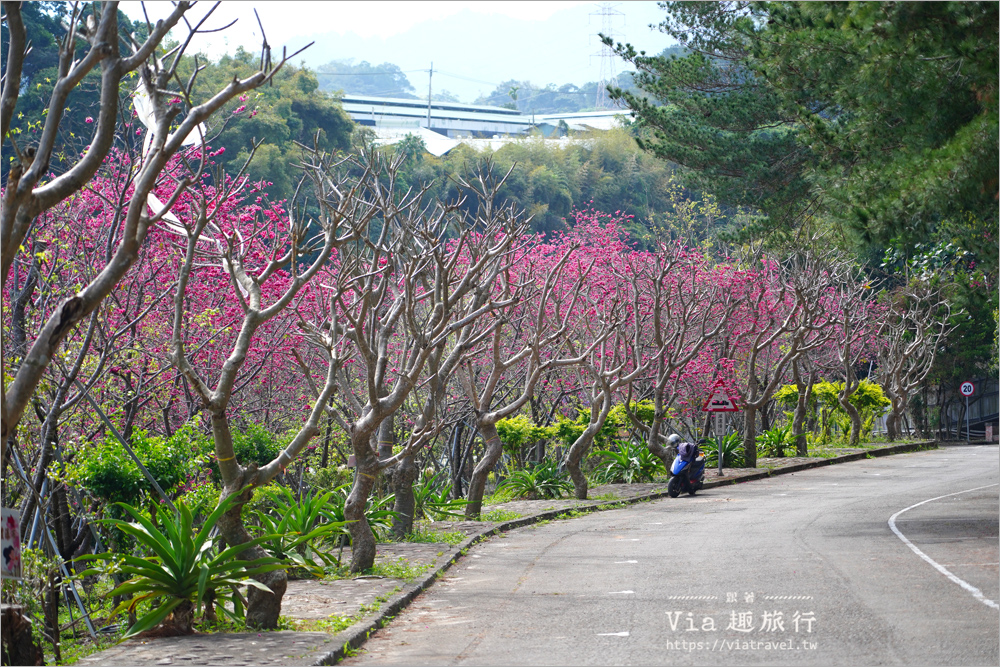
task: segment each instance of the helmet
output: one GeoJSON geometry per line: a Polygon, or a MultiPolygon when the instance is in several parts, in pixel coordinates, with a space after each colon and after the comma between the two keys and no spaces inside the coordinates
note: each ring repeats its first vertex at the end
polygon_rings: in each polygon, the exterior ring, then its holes
{"type": "Polygon", "coordinates": [[[677,434],[671,434],[667,439],[667,441],[670,445],[675,446],[681,441],[681,437],[677,434]]]}

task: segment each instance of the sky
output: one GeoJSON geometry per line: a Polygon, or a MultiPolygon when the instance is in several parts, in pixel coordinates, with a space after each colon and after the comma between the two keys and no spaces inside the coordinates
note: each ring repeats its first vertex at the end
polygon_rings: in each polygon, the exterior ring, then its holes
{"type": "MultiPolygon", "coordinates": [[[[579,84],[602,79],[602,65],[606,76],[631,68],[618,58],[604,58],[596,33],[610,31],[617,41],[626,41],[650,52],[658,52],[672,43],[668,37],[649,28],[664,16],[654,2],[591,3],[570,1],[504,2],[315,2],[282,1],[248,2],[225,0],[208,20],[206,28],[221,28],[235,19],[238,23],[223,32],[196,36],[194,46],[213,58],[242,46],[257,52],[260,44],[260,30],[253,12],[256,8],[275,56],[287,45],[290,53],[311,41],[316,42],[292,61],[314,67],[342,58],[373,63],[393,62],[406,72],[418,95],[426,95],[429,69],[433,61],[434,73],[431,83],[436,93],[446,89],[467,103],[508,79],[528,80],[537,85],[570,83],[579,84]]],[[[151,21],[166,15],[172,7],[167,3],[145,3],[151,21]]],[[[144,17],[140,2],[122,2],[121,7],[133,20],[144,17]]],[[[199,3],[188,15],[199,19],[212,7],[211,3],[199,3]]]]}

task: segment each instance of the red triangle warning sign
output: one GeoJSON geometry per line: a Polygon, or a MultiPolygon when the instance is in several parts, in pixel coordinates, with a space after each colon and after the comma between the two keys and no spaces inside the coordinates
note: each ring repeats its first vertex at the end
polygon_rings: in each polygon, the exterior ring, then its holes
{"type": "Polygon", "coordinates": [[[709,412],[732,412],[741,410],[737,404],[736,398],[733,393],[729,390],[724,381],[720,377],[714,385],[710,396],[703,406],[702,411],[709,412]]]}

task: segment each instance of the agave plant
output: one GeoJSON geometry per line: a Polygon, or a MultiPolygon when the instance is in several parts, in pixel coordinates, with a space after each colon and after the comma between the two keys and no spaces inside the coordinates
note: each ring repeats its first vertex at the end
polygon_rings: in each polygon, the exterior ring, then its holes
{"type": "Polygon", "coordinates": [[[711,438],[701,445],[701,449],[706,457],[706,466],[710,468],[718,465],[718,454],[720,447],[720,441],[723,454],[723,463],[725,467],[742,467],[744,463],[741,435],[737,433],[731,433],[719,438],[711,438]]]}
{"type": "Polygon", "coordinates": [[[339,565],[339,560],[328,551],[320,547],[319,543],[341,533],[348,522],[329,519],[328,503],[335,492],[331,491],[315,496],[310,492],[297,499],[289,488],[281,487],[279,493],[267,493],[274,506],[274,513],[279,519],[266,512],[258,511],[254,512],[265,535],[270,536],[260,544],[271,556],[291,564],[315,576],[322,576],[324,570],[317,561],[325,565],[339,565]]]}
{"type": "Polygon", "coordinates": [[[417,483],[413,487],[415,503],[415,519],[425,518],[431,521],[438,521],[464,517],[464,506],[467,505],[468,500],[451,498],[452,483],[446,480],[444,470],[430,477],[424,477],[417,483]]]}
{"type": "Polygon", "coordinates": [[[619,440],[616,444],[619,450],[600,450],[595,454],[605,460],[594,473],[593,477],[595,482],[599,484],[611,484],[615,483],[634,484],[641,482],[651,482],[656,475],[666,473],[666,469],[661,461],[642,443],[619,440]]]}
{"type": "MultiPolygon", "coordinates": [[[[140,603],[161,599],[161,604],[139,618],[124,634],[127,638],[151,629],[169,619],[168,625],[178,634],[191,634],[193,627],[193,620],[205,601],[230,602],[234,608],[231,613],[222,603],[217,607],[236,621],[240,621],[241,598],[238,588],[246,584],[270,592],[268,588],[249,577],[286,567],[275,558],[267,557],[247,561],[236,558],[244,551],[273,537],[266,535],[219,551],[211,534],[219,519],[233,504],[235,497],[231,496],[217,506],[199,530],[195,531],[192,512],[184,502],[176,502],[176,514],[161,513],[162,530],[132,506],[122,503],[118,504],[135,519],[134,523],[113,519],[102,520],[136,539],[138,546],[152,555],[142,557],[134,555],[109,553],[81,556],[78,561],[104,561],[114,571],[129,578],[107,595],[112,596],[126,595],[132,597],[121,602],[112,612],[112,616],[126,610],[133,614],[140,603]]],[[[105,570],[89,568],[76,575],[82,577],[100,573],[105,570]]]]}
{"type": "Polygon", "coordinates": [[[530,499],[559,498],[565,493],[573,492],[573,484],[566,473],[559,471],[555,461],[550,460],[537,465],[532,469],[519,470],[512,473],[497,489],[510,491],[515,497],[522,497],[530,499]]]}

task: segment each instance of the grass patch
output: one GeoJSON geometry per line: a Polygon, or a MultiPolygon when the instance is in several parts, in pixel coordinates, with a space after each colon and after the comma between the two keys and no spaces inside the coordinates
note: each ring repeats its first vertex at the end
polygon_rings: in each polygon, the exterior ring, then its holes
{"type": "Polygon", "coordinates": [[[370,575],[376,575],[388,578],[401,579],[410,583],[430,568],[430,564],[418,565],[410,565],[407,559],[401,557],[394,561],[385,561],[376,563],[368,570],[363,574],[370,575]]]}
{"type": "MultiPolygon", "coordinates": [[[[120,635],[124,633],[125,627],[122,627],[118,633],[109,635],[99,634],[96,640],[91,638],[89,634],[79,638],[70,638],[64,634],[60,642],[62,664],[73,664],[78,661],[93,654],[115,646],[120,642],[120,635]]],[[[51,643],[42,643],[43,653],[48,664],[54,664],[51,643]]]]}
{"type": "Polygon", "coordinates": [[[517,519],[522,517],[522,515],[513,511],[498,508],[480,516],[480,521],[501,522],[517,519]]]}
{"type": "Polygon", "coordinates": [[[404,541],[414,543],[446,543],[450,545],[457,545],[466,539],[466,535],[460,531],[448,532],[441,532],[419,529],[406,536],[404,541]]]}
{"type": "Polygon", "coordinates": [[[502,486],[498,488],[492,494],[484,496],[482,503],[483,506],[497,505],[512,501],[516,499],[516,494],[511,488],[502,486]]]}
{"type": "Polygon", "coordinates": [[[279,621],[279,629],[286,629],[303,632],[326,632],[330,634],[337,634],[350,627],[360,619],[360,616],[347,616],[331,615],[327,618],[323,619],[294,619],[282,616],[279,621]],[[290,627],[281,627],[286,625],[290,627]]]}
{"type": "Polygon", "coordinates": [[[409,584],[430,568],[430,564],[418,565],[410,565],[407,559],[401,556],[395,561],[389,561],[377,562],[370,568],[359,573],[350,571],[349,565],[344,565],[337,567],[327,567],[325,579],[336,580],[350,579],[360,576],[371,576],[405,580],[409,584]]]}

